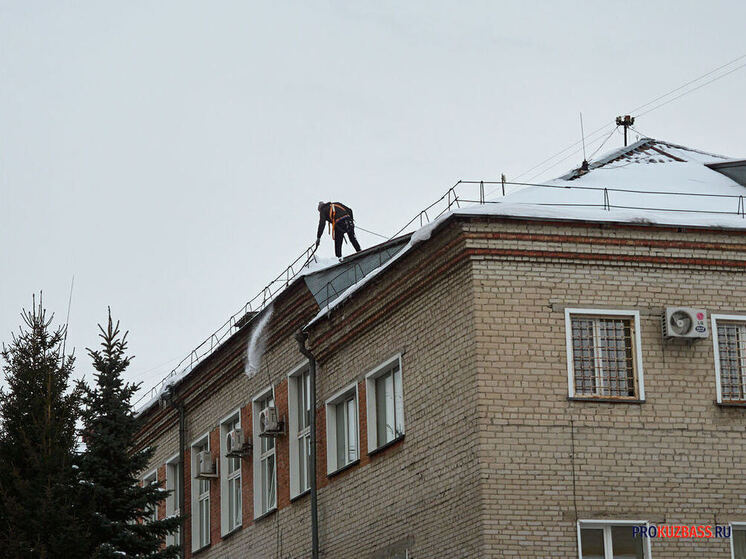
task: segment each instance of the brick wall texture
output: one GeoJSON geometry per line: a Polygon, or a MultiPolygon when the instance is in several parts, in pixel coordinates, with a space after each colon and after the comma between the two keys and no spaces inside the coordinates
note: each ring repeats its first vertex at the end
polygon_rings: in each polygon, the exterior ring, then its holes
{"type": "MultiPolygon", "coordinates": [[[[317,423],[320,549],[323,558],[385,558],[407,550],[409,558],[578,558],[577,520],[644,520],[658,524],[710,524],[746,521],[745,408],[717,406],[712,338],[692,343],[662,340],[660,314],[667,305],[701,307],[712,313],[746,314],[746,240],[742,233],[629,225],[608,225],[464,217],[452,220],[310,329],[308,345],[318,359],[317,423]],[[642,403],[569,401],[564,310],[572,307],[639,311],[646,398],[642,403]],[[395,355],[401,355],[406,436],[382,451],[368,454],[365,375],[395,355]],[[353,383],[359,389],[360,461],[342,472],[327,477],[325,400],[353,383]]],[[[275,302],[262,368],[252,379],[243,374],[249,327],[239,332],[178,386],[177,394],[186,404],[187,446],[208,432],[214,459],[219,460],[220,421],[239,409],[244,433],[251,434],[253,398],[273,386],[279,414],[288,419],[288,373],[305,362],[292,335],[319,311],[302,280],[293,285],[275,302]]],[[[193,555],[206,558],[297,558],[310,556],[310,497],[306,494],[290,500],[289,435],[277,438],[277,510],[255,519],[252,457],[242,460],[243,521],[240,530],[222,536],[220,481],[211,482],[211,544],[193,555]]],[[[174,409],[149,409],[139,443],[158,447],[149,470],[162,467],[178,450],[178,415],[174,409]]],[[[728,539],[651,541],[652,558],[730,558],[728,539]]],[[[185,513],[190,514],[191,467],[187,459],[185,513]]],[[[187,557],[192,557],[191,522],[186,523],[187,557]]]]}

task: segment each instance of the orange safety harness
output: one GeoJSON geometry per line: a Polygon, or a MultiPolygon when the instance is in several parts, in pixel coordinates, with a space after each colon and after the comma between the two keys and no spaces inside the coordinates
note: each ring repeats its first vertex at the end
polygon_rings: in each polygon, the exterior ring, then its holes
{"type": "MultiPolygon", "coordinates": [[[[336,216],[337,204],[331,203],[329,210],[329,231],[333,239],[335,239],[336,228],[337,220],[336,216]]],[[[341,220],[345,217],[349,217],[349,214],[340,218],[341,220]]],[[[340,205],[340,211],[342,208],[340,205]]]]}

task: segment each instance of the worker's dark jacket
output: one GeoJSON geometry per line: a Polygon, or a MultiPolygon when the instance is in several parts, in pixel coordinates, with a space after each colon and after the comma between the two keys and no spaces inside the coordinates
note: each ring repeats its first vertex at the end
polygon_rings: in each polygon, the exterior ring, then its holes
{"type": "MultiPolygon", "coordinates": [[[[330,202],[321,206],[321,209],[319,210],[320,216],[317,233],[317,238],[320,238],[322,234],[326,223],[339,223],[342,218],[348,218],[353,221],[353,214],[352,209],[338,202],[330,202]],[[334,204],[334,211],[332,212],[331,204],[334,204]]],[[[345,219],[342,221],[344,222],[349,221],[345,219]]]]}

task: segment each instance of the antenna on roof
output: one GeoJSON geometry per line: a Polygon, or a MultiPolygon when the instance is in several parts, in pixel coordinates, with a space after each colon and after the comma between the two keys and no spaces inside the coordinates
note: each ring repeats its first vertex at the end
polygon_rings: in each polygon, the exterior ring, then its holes
{"type": "Polygon", "coordinates": [[[583,171],[588,171],[588,163],[586,155],[586,150],[584,132],[582,112],[580,112],[581,140],[582,144],[583,154],[584,159],[580,169],[583,171]]]}
{"type": "Polygon", "coordinates": [[[629,115],[622,116],[616,116],[616,126],[623,126],[624,130],[624,146],[627,147],[628,143],[627,138],[627,134],[628,128],[632,126],[635,122],[635,118],[629,115]]]}

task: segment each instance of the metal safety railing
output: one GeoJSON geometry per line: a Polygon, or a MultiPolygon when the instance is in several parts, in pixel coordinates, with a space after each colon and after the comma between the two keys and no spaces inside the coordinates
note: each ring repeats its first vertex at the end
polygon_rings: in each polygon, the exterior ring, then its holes
{"type": "MultiPolygon", "coordinates": [[[[746,202],[743,195],[679,192],[601,187],[510,182],[503,179],[499,181],[471,180],[459,180],[440,197],[420,212],[389,238],[390,240],[406,232],[411,227],[419,228],[454,209],[470,205],[501,204],[504,197],[526,187],[536,187],[550,189],[595,191],[599,193],[598,203],[583,203],[537,202],[532,204],[544,206],[600,208],[607,211],[615,209],[728,215],[736,215],[746,219],[746,202]],[[662,197],[692,197],[715,198],[731,201],[731,210],[724,204],[722,210],[702,210],[659,206],[651,207],[614,204],[612,200],[614,193],[627,193],[653,195],[662,197]],[[496,187],[486,194],[485,187],[496,187]],[[490,196],[499,192],[494,200],[490,196]]],[[[277,276],[185,357],[160,381],[141,396],[133,405],[135,409],[152,400],[171,379],[192,369],[239,328],[243,325],[242,319],[249,313],[261,311],[286,287],[294,280],[305,266],[314,258],[316,244],[312,244],[277,276]]],[[[324,286],[315,292],[314,297],[325,290],[328,303],[332,294],[340,296],[333,284],[334,280],[350,271],[346,268],[327,282],[324,286]]],[[[353,266],[355,284],[367,275],[356,262],[353,266]]],[[[383,263],[379,253],[379,267],[383,263]]]]}
{"type": "Polygon", "coordinates": [[[162,379],[154,386],[146,391],[132,406],[137,409],[157,396],[163,386],[169,383],[174,377],[192,369],[239,328],[244,325],[241,319],[250,313],[259,312],[269,304],[279,292],[289,285],[309,262],[313,259],[316,248],[314,243],[303,252],[277,276],[271,281],[258,293],[225,321],[224,323],[197,346],[185,357],[162,379]]]}

